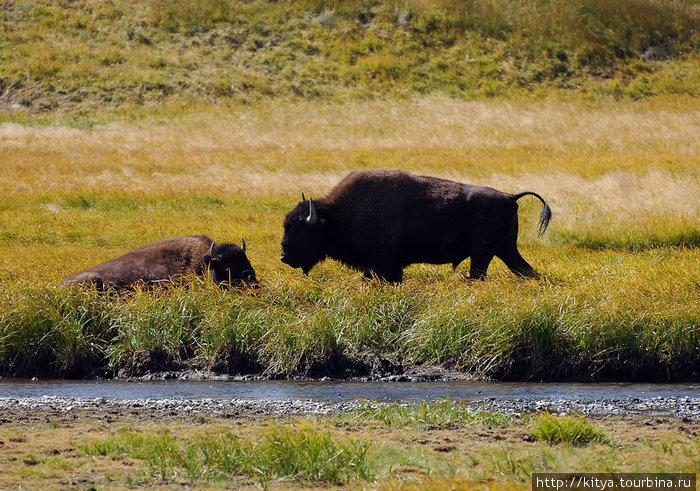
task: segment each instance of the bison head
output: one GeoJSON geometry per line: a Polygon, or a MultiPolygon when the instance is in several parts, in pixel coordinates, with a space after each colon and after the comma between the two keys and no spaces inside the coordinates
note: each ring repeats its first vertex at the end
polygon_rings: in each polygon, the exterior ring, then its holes
{"type": "Polygon", "coordinates": [[[209,255],[210,256],[209,265],[210,274],[213,282],[217,284],[227,284],[234,285],[244,283],[258,284],[254,270],[245,253],[246,249],[245,241],[243,239],[241,247],[232,243],[227,243],[217,244],[212,242],[209,255]]]}
{"type": "Polygon", "coordinates": [[[326,221],[319,216],[316,205],[311,198],[307,201],[302,192],[302,201],[286,215],[284,222],[284,234],[281,245],[282,246],[280,260],[293,268],[302,268],[304,274],[308,274],[314,265],[325,258],[322,231],[326,221]]]}

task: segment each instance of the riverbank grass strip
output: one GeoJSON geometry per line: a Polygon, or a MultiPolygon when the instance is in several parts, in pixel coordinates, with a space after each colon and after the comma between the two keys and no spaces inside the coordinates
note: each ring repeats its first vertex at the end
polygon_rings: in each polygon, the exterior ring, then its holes
{"type": "Polygon", "coordinates": [[[653,374],[660,379],[679,380],[694,376],[700,354],[700,326],[697,321],[697,294],[692,287],[692,265],[698,254],[694,251],[651,251],[648,258],[552,249],[548,254],[576,257],[579,278],[560,277],[555,263],[549,276],[538,282],[524,282],[497,273],[486,282],[470,283],[456,274],[421,266],[401,287],[345,280],[351,273],[333,265],[324,266],[315,278],[272,276],[261,289],[223,292],[208,283],[112,296],[51,286],[6,285],[0,291],[0,375],[34,377],[138,376],[150,373],[186,369],[206,369],[229,374],[260,374],[271,377],[310,376],[354,377],[394,375],[412,367],[441,365],[487,378],[546,380],[601,377],[640,378],[653,374]],[[606,272],[587,279],[586,269],[606,272]],[[660,286],[657,279],[665,274],[668,282],[660,286]]]}

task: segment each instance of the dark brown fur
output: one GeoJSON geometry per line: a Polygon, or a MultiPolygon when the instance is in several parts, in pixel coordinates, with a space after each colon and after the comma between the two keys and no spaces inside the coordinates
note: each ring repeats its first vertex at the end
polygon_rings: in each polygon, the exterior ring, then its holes
{"type": "Polygon", "coordinates": [[[398,169],[352,171],[324,197],[313,201],[317,217],[315,225],[308,224],[312,200],[302,200],[285,218],[281,260],[293,267],[301,267],[306,274],[316,263],[329,257],[364,272],[367,277],[375,275],[389,282],[401,282],[403,267],[415,263],[451,264],[456,268],[465,258],[471,258],[470,277],[485,278],[489,263],[494,256],[501,258],[514,273],[522,276],[535,277],[536,273],[517,251],[518,215],[517,200],[528,193],[536,196],[545,204],[540,219],[540,233],[544,232],[551,217],[550,208],[539,195],[529,192],[514,195],[483,186],[476,186],[433,177],[413,175],[398,169]]]}
{"type": "Polygon", "coordinates": [[[202,276],[208,273],[215,283],[256,282],[255,273],[246,256],[245,251],[235,244],[229,243],[216,244],[213,251],[214,261],[210,252],[213,240],[204,235],[196,235],[163,239],[141,247],[112,260],[92,267],[63,279],[60,283],[65,286],[91,284],[101,291],[111,288],[123,289],[130,288],[140,284],[145,286],[173,281],[191,274],[202,276]]]}

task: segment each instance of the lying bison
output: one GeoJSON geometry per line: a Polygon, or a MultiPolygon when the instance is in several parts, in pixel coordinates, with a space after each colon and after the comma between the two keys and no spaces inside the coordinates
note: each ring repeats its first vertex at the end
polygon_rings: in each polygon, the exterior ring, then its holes
{"type": "Polygon", "coordinates": [[[74,285],[91,284],[101,291],[111,288],[126,289],[139,285],[145,286],[174,281],[184,276],[192,274],[203,276],[208,273],[215,284],[239,284],[244,282],[257,283],[255,273],[245,253],[246,247],[244,240],[241,247],[231,243],[217,244],[205,235],[198,235],[163,239],[144,246],[112,260],[92,267],[83,271],[67,277],[61,281],[61,285],[74,285]]]}
{"type": "Polygon", "coordinates": [[[483,186],[470,185],[439,178],[413,175],[398,169],[352,171],[325,197],[316,201],[304,199],[285,216],[281,260],[293,268],[301,268],[306,275],[320,260],[330,257],[361,271],[368,277],[375,275],[388,282],[402,282],[403,268],[414,263],[451,264],[456,268],[465,258],[471,258],[470,277],[484,278],[492,258],[497,255],[517,275],[536,278],[536,272],[521,256],[517,248],[518,219],[517,200],[526,195],[533,195],[542,201],[544,208],[540,215],[539,234],[544,233],[551,218],[551,209],[538,194],[529,191],[514,195],[483,186]]]}

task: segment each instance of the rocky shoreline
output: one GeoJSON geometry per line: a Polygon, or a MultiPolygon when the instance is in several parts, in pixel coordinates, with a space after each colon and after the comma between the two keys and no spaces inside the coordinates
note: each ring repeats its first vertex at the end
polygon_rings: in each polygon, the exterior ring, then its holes
{"type": "MultiPolygon", "coordinates": [[[[140,419],[171,419],[207,416],[229,418],[252,417],[270,415],[317,415],[348,412],[368,404],[389,404],[369,400],[323,401],[304,399],[279,400],[213,399],[148,399],[69,398],[52,396],[30,398],[16,398],[0,397],[0,423],[37,418],[48,418],[52,415],[65,416],[87,414],[106,417],[134,416],[140,419]]],[[[548,398],[533,400],[513,400],[490,398],[467,402],[474,411],[486,410],[501,413],[516,414],[543,411],[559,413],[578,413],[590,415],[629,415],[670,416],[688,419],[700,419],[700,397],[654,397],[650,398],[628,398],[593,400],[548,398]]]]}

